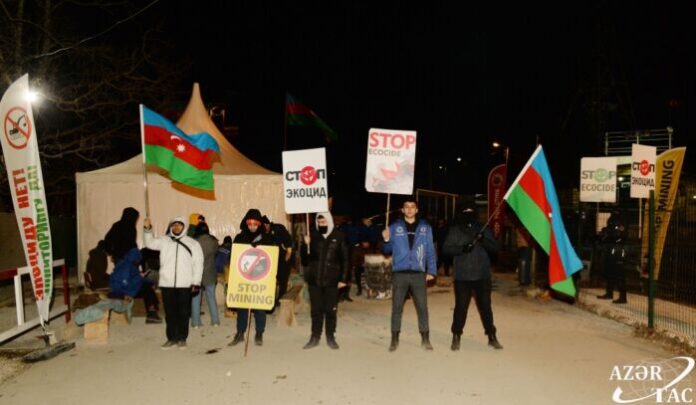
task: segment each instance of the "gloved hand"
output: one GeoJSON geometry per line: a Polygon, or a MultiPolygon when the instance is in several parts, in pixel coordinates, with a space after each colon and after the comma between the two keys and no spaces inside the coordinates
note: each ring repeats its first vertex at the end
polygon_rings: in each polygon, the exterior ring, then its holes
{"type": "Polygon", "coordinates": [[[192,296],[195,296],[199,294],[201,287],[197,285],[193,285],[192,284],[191,289],[192,296]]]}

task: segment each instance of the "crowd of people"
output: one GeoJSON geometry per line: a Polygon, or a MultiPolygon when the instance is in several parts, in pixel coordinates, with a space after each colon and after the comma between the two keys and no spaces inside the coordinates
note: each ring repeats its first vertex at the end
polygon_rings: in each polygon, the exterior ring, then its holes
{"type": "Polygon", "coordinates": [[[150,218],[143,218],[143,248],[139,250],[136,239],[139,212],[131,207],[124,209],[122,218],[114,224],[90,256],[87,273],[93,287],[105,278],[92,268],[105,261],[99,256],[102,252],[114,263],[114,270],[108,277],[109,297],[128,301],[143,297],[147,313],[146,323],[162,323],[156,289],[160,290],[165,317],[166,337],[163,349],[174,347],[185,348],[190,329],[203,326],[201,301],[204,296],[213,328],[221,324],[215,292],[218,283],[226,284],[229,274],[229,263],[234,244],[278,246],[279,250],[274,307],[270,311],[225,309],[226,313],[236,312],[236,332],[229,345],[234,346],[244,341],[250,314],[254,316],[254,344],[262,346],[267,314],[273,312],[286,291],[296,251],[299,257],[311,307],[311,323],[310,338],[303,348],[310,349],[319,345],[323,332],[329,348],[337,350],[337,307],[340,301],[351,301],[351,286],[354,280],[358,297],[363,293],[364,258],[366,254],[379,252],[392,257],[392,303],[390,352],[398,349],[403,309],[408,298],[415,303],[422,348],[432,350],[428,316],[427,287],[437,275],[438,267],[444,267],[446,274],[453,273],[455,301],[451,330],[452,334],[451,350],[459,350],[470,299],[474,297],[490,347],[503,349],[497,339],[491,306],[491,263],[489,257],[497,252],[498,246],[490,231],[476,220],[472,206],[460,207],[454,222],[448,226],[439,222],[435,231],[426,220],[418,217],[418,205],[414,198],[405,198],[401,208],[401,216],[382,230],[367,217],[359,223],[347,221],[336,227],[331,212],[316,213],[313,227],[303,233],[298,245],[283,224],[272,222],[257,209],[249,209],[241,221],[237,236],[225,236],[221,244],[212,234],[204,216],[198,213],[192,214],[187,222],[183,217],[172,218],[163,235],[155,235],[150,218]]]}

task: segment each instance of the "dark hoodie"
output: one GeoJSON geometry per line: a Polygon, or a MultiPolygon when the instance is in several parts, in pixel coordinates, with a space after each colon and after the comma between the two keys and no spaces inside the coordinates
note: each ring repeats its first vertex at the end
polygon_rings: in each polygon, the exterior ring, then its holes
{"type": "Polygon", "coordinates": [[[262,215],[258,209],[249,209],[240,224],[240,232],[235,237],[233,243],[248,244],[255,246],[260,244],[265,245],[272,245],[271,241],[268,237],[264,230],[262,222],[262,215]],[[251,232],[246,223],[247,219],[254,219],[258,221],[259,225],[256,232],[251,232]]]}
{"type": "Polygon", "coordinates": [[[326,212],[317,214],[317,216],[322,216],[327,219],[328,226],[324,233],[321,233],[315,221],[315,226],[311,233],[311,243],[309,256],[307,253],[307,248],[304,244],[301,248],[302,260],[303,266],[308,266],[305,270],[305,280],[310,285],[315,285],[321,287],[337,287],[339,281],[345,281],[349,274],[350,259],[347,242],[344,233],[333,227],[333,219],[330,213],[326,212]]]}
{"type": "Polygon", "coordinates": [[[488,227],[483,227],[478,221],[475,214],[475,208],[470,208],[458,214],[454,225],[450,227],[443,245],[443,253],[453,257],[454,275],[455,280],[462,281],[473,281],[491,278],[491,264],[489,255],[497,253],[499,246],[492,233],[488,227]]]}
{"type": "Polygon", "coordinates": [[[139,217],[139,212],[135,209],[131,207],[127,207],[123,211],[121,219],[112,225],[110,229],[107,233],[104,239],[106,253],[112,256],[113,262],[117,263],[133,248],[137,247],[136,239],[137,237],[136,225],[139,217]]]}

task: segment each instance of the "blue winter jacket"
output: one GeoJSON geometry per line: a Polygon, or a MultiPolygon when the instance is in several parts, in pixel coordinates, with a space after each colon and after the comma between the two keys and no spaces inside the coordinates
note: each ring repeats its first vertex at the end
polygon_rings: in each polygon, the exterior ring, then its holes
{"type": "Polygon", "coordinates": [[[126,253],[123,259],[116,264],[113,272],[110,277],[110,293],[116,296],[123,295],[133,297],[139,292],[143,282],[143,278],[140,274],[138,266],[142,256],[140,252],[137,248],[133,248],[126,253]]]}
{"type": "Polygon", "coordinates": [[[383,250],[385,254],[392,254],[392,269],[394,272],[415,270],[425,272],[436,275],[437,270],[433,239],[431,226],[424,220],[419,220],[416,230],[416,234],[414,238],[413,248],[410,250],[406,222],[402,219],[398,219],[390,225],[390,240],[384,244],[383,250]]]}

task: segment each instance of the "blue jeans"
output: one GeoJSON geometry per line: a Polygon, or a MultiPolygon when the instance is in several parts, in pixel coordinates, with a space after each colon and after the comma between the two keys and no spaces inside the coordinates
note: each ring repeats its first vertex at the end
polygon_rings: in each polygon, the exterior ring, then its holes
{"type": "Polygon", "coordinates": [[[201,309],[201,299],[204,292],[206,297],[205,297],[211,317],[211,321],[213,325],[218,324],[219,326],[220,322],[217,306],[215,295],[215,284],[207,286],[202,286],[200,292],[192,298],[191,311],[191,322],[192,326],[202,326],[201,315],[200,317],[201,309]]]}

